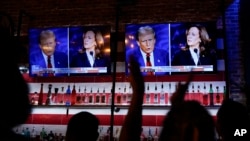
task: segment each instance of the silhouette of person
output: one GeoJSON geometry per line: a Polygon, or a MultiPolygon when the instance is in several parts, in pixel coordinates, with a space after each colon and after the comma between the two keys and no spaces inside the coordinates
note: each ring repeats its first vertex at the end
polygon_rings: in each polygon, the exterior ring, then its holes
{"type": "Polygon", "coordinates": [[[123,124],[122,127],[119,139],[119,141],[140,141],[142,129],[142,106],[143,102],[144,92],[145,87],[143,74],[141,73],[140,69],[140,65],[134,57],[135,56],[130,56],[130,68],[129,66],[130,71],[129,80],[132,87],[133,94],[129,108],[123,124]]]}
{"type": "Polygon", "coordinates": [[[67,126],[65,138],[65,141],[79,141],[84,140],[91,141],[95,141],[98,139],[99,133],[98,134],[99,119],[94,115],[88,112],[84,111],[82,111],[72,116],[69,121],[67,126]]]}
{"type": "Polygon", "coordinates": [[[172,96],[170,100],[171,100],[171,107],[170,111],[166,114],[163,124],[162,130],[160,134],[159,141],[164,141],[168,140],[170,141],[174,141],[178,140],[179,141],[216,141],[215,126],[213,118],[207,110],[206,108],[201,105],[198,101],[192,100],[188,101],[184,101],[184,96],[185,98],[186,91],[193,77],[193,73],[191,72],[185,84],[179,83],[176,91],[172,96]]]}
{"type": "Polygon", "coordinates": [[[163,126],[159,139],[159,141],[167,141],[165,140],[173,141],[177,141],[175,140],[182,141],[216,141],[215,127],[213,118],[209,113],[205,107],[204,107],[197,101],[191,100],[193,101],[186,101],[179,104],[171,108],[171,109],[167,114],[164,121],[163,126]]]}
{"type": "Polygon", "coordinates": [[[11,18],[8,14],[4,13],[0,13],[0,41],[3,47],[1,51],[11,53],[11,58],[7,58],[8,60],[1,54],[1,60],[7,60],[2,62],[3,67],[4,65],[4,69],[2,69],[2,72],[6,77],[1,78],[4,83],[1,84],[1,90],[5,90],[10,92],[3,94],[1,98],[5,101],[9,102],[8,106],[6,106],[6,102],[1,102],[0,106],[5,108],[2,108],[1,113],[2,113],[0,126],[1,132],[0,131],[1,140],[22,141],[29,140],[24,136],[16,133],[11,129],[26,122],[31,112],[31,106],[28,95],[29,94],[29,90],[28,86],[20,72],[18,65],[20,55],[17,47],[20,47],[20,44],[15,40],[11,31],[13,31],[13,23],[11,18]]]}
{"type": "Polygon", "coordinates": [[[250,133],[247,132],[250,131],[250,121],[247,109],[243,104],[238,102],[231,99],[225,99],[222,104],[217,113],[217,131],[219,135],[221,141],[249,141],[250,139],[250,133]],[[235,133],[238,128],[241,132],[241,129],[246,129],[247,133],[241,136],[239,134],[235,134],[235,133]]]}

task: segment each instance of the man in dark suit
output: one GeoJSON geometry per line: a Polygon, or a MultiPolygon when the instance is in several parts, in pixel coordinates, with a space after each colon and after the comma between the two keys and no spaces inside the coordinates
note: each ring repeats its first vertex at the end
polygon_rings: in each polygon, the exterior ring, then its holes
{"type": "Polygon", "coordinates": [[[146,68],[152,68],[156,66],[168,66],[169,64],[169,55],[167,51],[162,49],[160,49],[155,46],[156,40],[155,36],[155,32],[153,28],[149,26],[143,26],[138,29],[137,36],[137,43],[139,46],[139,48],[135,48],[130,50],[126,52],[126,65],[128,65],[126,68],[130,67],[129,66],[129,64],[128,64],[130,56],[133,56],[138,62],[140,66],[142,71],[143,71],[143,75],[161,75],[168,74],[165,72],[158,72],[153,69],[145,69],[145,71],[143,70],[144,66],[146,68]]]}
{"type": "Polygon", "coordinates": [[[54,34],[53,31],[49,30],[45,30],[40,33],[40,42],[39,44],[40,50],[37,50],[37,51],[30,54],[30,65],[31,75],[34,76],[60,76],[67,75],[67,73],[55,71],[54,68],[68,68],[68,57],[66,53],[60,52],[55,51],[56,47],[56,39],[54,34]],[[39,72],[41,71],[36,72],[32,72],[36,70],[34,69],[46,70],[46,71],[39,72]]]}

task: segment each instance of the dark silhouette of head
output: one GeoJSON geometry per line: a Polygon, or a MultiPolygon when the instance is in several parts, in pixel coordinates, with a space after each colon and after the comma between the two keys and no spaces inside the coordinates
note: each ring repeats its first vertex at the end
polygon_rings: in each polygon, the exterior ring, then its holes
{"type": "Polygon", "coordinates": [[[68,123],[66,132],[65,141],[84,141],[82,140],[91,141],[96,141],[99,135],[98,130],[99,122],[98,118],[94,115],[88,112],[84,112],[84,111],[76,114],[71,117],[68,123]]]}
{"type": "Polygon", "coordinates": [[[249,132],[250,130],[250,122],[248,112],[246,106],[241,103],[230,99],[225,99],[227,100],[224,100],[220,108],[217,113],[217,130],[220,137],[223,141],[229,141],[233,140],[242,141],[249,141],[250,139],[250,133],[245,134],[244,136],[234,136],[236,129],[242,130],[240,129],[245,129],[249,132]]]}
{"type": "Polygon", "coordinates": [[[215,129],[213,117],[209,114],[205,107],[201,106],[199,102],[195,101],[184,101],[182,102],[177,104],[173,106],[172,106],[171,110],[167,113],[164,123],[162,131],[160,135],[160,141],[215,141],[215,129]]]}

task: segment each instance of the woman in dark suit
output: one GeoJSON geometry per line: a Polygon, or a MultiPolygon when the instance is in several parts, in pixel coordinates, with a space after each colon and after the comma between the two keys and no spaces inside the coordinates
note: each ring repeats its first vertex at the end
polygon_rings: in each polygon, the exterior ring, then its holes
{"type": "Polygon", "coordinates": [[[172,65],[175,66],[181,66],[183,65],[188,66],[207,65],[214,65],[215,63],[215,52],[211,50],[208,46],[208,45],[211,41],[207,32],[206,28],[201,25],[197,24],[198,25],[191,25],[186,31],[186,46],[180,49],[174,56],[172,61],[172,65]]]}
{"type": "Polygon", "coordinates": [[[100,67],[107,67],[110,65],[109,58],[110,57],[105,56],[103,51],[104,41],[103,37],[101,33],[101,32],[91,29],[92,30],[87,30],[83,35],[83,48],[79,50],[77,54],[75,56],[74,55],[70,64],[70,67],[85,67],[89,68],[100,67]]]}

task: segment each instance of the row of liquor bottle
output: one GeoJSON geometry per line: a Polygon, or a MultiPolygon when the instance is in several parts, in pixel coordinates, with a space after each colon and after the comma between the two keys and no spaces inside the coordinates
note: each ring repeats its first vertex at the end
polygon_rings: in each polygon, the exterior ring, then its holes
{"type": "MultiPolygon", "coordinates": [[[[98,90],[101,94],[101,92],[106,91],[106,92],[110,92],[114,85],[110,82],[104,82],[102,83],[43,83],[43,92],[48,92],[50,88],[52,92],[53,93],[57,93],[55,92],[62,94],[70,93],[70,91],[72,91],[74,84],[77,93],[90,93],[91,91],[96,94],[98,90]]],[[[223,92],[223,87],[225,86],[225,82],[223,81],[210,81],[208,82],[191,82],[191,83],[188,88],[187,92],[201,92],[203,93],[208,92],[211,83],[213,89],[219,92],[223,92]]],[[[145,82],[145,92],[157,92],[164,91],[170,93],[174,93],[179,82],[145,82]]],[[[132,90],[129,82],[116,82],[114,88],[115,93],[131,93],[132,90]]],[[[29,83],[29,85],[31,93],[39,93],[40,90],[41,92],[41,83],[29,83]]]]}
{"type": "MultiPolygon", "coordinates": [[[[51,126],[31,125],[28,126],[24,125],[20,125],[22,126],[15,127],[13,130],[18,134],[25,136],[28,140],[33,141],[63,141],[65,140],[65,136],[67,125],[61,125],[59,126],[55,125],[51,126]]],[[[160,126],[143,126],[141,130],[140,139],[142,141],[158,141],[162,127],[160,126]]],[[[108,126],[100,125],[98,131],[99,135],[97,141],[110,141],[110,126],[108,126]]],[[[119,141],[120,131],[121,133],[121,126],[113,126],[113,137],[114,141],[119,141]]],[[[216,136],[218,140],[218,136],[216,131],[215,130],[216,136]]]]}
{"type": "Polygon", "coordinates": [[[64,141],[65,139],[65,135],[62,133],[61,132],[59,133],[55,131],[54,132],[51,128],[48,132],[44,127],[40,130],[42,131],[38,131],[34,126],[31,130],[30,127],[22,127],[22,131],[20,127],[19,129],[18,127],[14,129],[17,134],[20,134],[27,138],[27,140],[34,141],[64,141]]]}
{"type": "MultiPolygon", "coordinates": [[[[36,128],[35,126],[31,127],[27,126],[28,127],[22,126],[24,127],[17,127],[14,129],[17,134],[20,134],[24,136],[28,139],[31,140],[42,141],[46,140],[55,141],[61,141],[65,140],[66,126],[68,125],[65,125],[64,130],[57,131],[56,128],[49,128],[41,127],[41,129],[36,128]]],[[[150,126],[146,127],[142,127],[140,138],[141,138],[141,141],[158,141],[159,135],[159,131],[161,127],[153,126],[150,126]]],[[[99,126],[98,132],[99,134],[97,141],[110,141],[110,127],[108,126],[99,126]]],[[[115,126],[113,130],[113,137],[115,141],[119,141],[120,132],[121,130],[121,126],[115,126]]]]}
{"type": "MultiPolygon", "coordinates": [[[[69,106],[74,105],[88,105],[95,104],[106,105],[110,105],[112,100],[112,96],[111,89],[108,93],[104,88],[101,92],[100,88],[97,88],[97,91],[93,92],[92,87],[85,87],[82,93],[80,85],[78,91],[76,90],[76,86],[74,83],[73,86],[68,85],[66,90],[64,93],[64,87],[61,87],[61,92],[59,92],[59,88],[54,88],[54,92],[52,92],[52,84],[48,84],[48,92],[44,92],[44,85],[42,82],[40,85],[40,92],[31,93],[30,96],[31,103],[34,105],[65,105],[69,106]],[[89,88],[89,91],[86,90],[89,88]]],[[[211,83],[209,84],[208,89],[206,84],[204,83],[203,89],[199,86],[201,85],[197,85],[196,92],[193,84],[187,91],[185,97],[186,100],[196,100],[201,102],[205,106],[209,106],[220,105],[223,99],[226,92],[225,85],[215,86],[211,83]]],[[[175,91],[171,91],[171,85],[169,85],[169,91],[165,90],[162,82],[161,87],[159,92],[158,88],[155,84],[154,91],[150,91],[150,85],[148,84],[145,91],[144,101],[143,105],[171,105],[169,98],[173,95],[171,94],[175,91]]],[[[114,94],[114,103],[118,105],[129,105],[132,97],[132,91],[131,86],[127,87],[123,87],[123,91],[120,87],[114,94]]],[[[174,88],[176,89],[177,84],[174,88]]]]}

